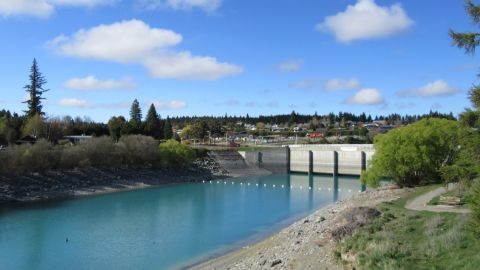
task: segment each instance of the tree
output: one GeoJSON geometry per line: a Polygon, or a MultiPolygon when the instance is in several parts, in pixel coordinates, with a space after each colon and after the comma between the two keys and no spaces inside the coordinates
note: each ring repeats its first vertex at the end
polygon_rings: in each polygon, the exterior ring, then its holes
{"type": "Polygon", "coordinates": [[[139,103],[137,99],[135,99],[132,104],[131,106],[130,113],[130,119],[129,123],[131,126],[133,134],[134,133],[139,133],[141,128],[142,120],[142,114],[141,109],[139,103]]]}
{"type": "MultiPolygon", "coordinates": [[[[461,145],[461,149],[459,157],[455,163],[443,170],[443,174],[452,181],[462,181],[466,186],[470,186],[470,191],[469,202],[472,210],[470,226],[475,234],[480,237],[480,119],[480,85],[475,85],[470,89],[469,98],[472,104],[473,109],[468,109],[460,115],[460,120],[465,126],[469,127],[462,136],[461,145]]],[[[465,53],[474,54],[477,46],[480,46],[480,33],[474,32],[461,33],[450,30],[450,35],[453,40],[453,44],[459,48],[464,49],[465,53]]],[[[466,1],[466,8],[467,12],[475,25],[480,26],[480,5],[476,5],[470,0],[466,1]]]]}
{"type": "Polygon", "coordinates": [[[173,137],[173,133],[171,121],[169,117],[167,117],[166,121],[165,121],[163,133],[164,133],[164,139],[172,139],[173,137]]]}
{"type": "Polygon", "coordinates": [[[144,130],[146,135],[154,137],[156,139],[161,139],[162,135],[160,120],[156,111],[154,104],[152,103],[147,113],[144,130]]]}
{"type": "Polygon", "coordinates": [[[296,124],[298,120],[297,117],[297,113],[296,115],[295,111],[292,111],[291,115],[290,116],[288,124],[289,126],[290,127],[295,124],[296,124]]]}
{"type": "Polygon", "coordinates": [[[34,57],[30,72],[29,79],[30,83],[24,86],[25,91],[29,94],[29,100],[22,102],[28,104],[28,108],[25,112],[28,117],[32,117],[36,115],[44,116],[44,112],[42,110],[43,106],[40,101],[44,99],[42,96],[43,93],[49,91],[48,89],[44,89],[43,87],[47,82],[39,70],[37,62],[34,57]]]}
{"type": "Polygon", "coordinates": [[[197,120],[196,122],[195,120],[191,126],[191,134],[192,138],[196,139],[201,140],[206,136],[208,135],[208,127],[207,123],[203,120],[197,120]]]}
{"type": "Polygon", "coordinates": [[[115,139],[115,141],[118,141],[123,134],[125,134],[126,124],[126,119],[122,116],[117,116],[119,117],[112,116],[108,122],[109,133],[111,137],[115,139]]]}
{"type": "Polygon", "coordinates": [[[443,119],[432,118],[425,119],[405,127],[392,130],[386,134],[378,135],[375,139],[375,152],[367,172],[362,174],[361,180],[375,187],[383,177],[389,178],[400,186],[413,186],[422,183],[426,183],[439,182],[442,178],[441,172],[442,168],[452,164],[458,154],[458,136],[462,126],[456,121],[443,119]]]}
{"type": "Polygon", "coordinates": [[[187,146],[182,144],[175,140],[169,140],[164,143],[160,144],[159,149],[159,154],[161,162],[165,165],[171,167],[179,169],[185,168],[189,166],[193,162],[195,158],[195,151],[191,149],[191,148],[187,146]]]}
{"type": "Polygon", "coordinates": [[[45,123],[42,117],[38,114],[37,114],[29,118],[28,119],[23,128],[23,135],[30,135],[34,137],[35,138],[39,138],[43,136],[45,131],[45,123]]]}

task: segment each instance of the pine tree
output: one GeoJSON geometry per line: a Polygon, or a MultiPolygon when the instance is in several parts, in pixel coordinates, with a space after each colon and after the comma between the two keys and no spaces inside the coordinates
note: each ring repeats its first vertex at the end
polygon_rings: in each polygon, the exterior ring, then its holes
{"type": "Polygon", "coordinates": [[[24,111],[28,117],[32,117],[36,115],[42,116],[44,113],[42,110],[43,107],[40,100],[44,99],[42,96],[43,93],[48,91],[48,89],[44,89],[43,85],[47,83],[46,79],[44,78],[39,70],[37,62],[34,57],[29,76],[30,83],[24,86],[25,91],[29,94],[29,99],[23,102],[28,104],[28,110],[24,111]]]}
{"type": "Polygon", "coordinates": [[[131,106],[130,113],[130,120],[129,122],[133,133],[137,133],[140,131],[142,120],[142,116],[141,109],[139,103],[137,99],[135,99],[132,104],[131,106]]]}
{"type": "Polygon", "coordinates": [[[145,134],[153,137],[156,139],[160,139],[161,137],[162,131],[161,129],[160,120],[156,111],[156,109],[153,103],[152,103],[147,113],[147,114],[145,122],[145,129],[144,127],[145,134]]]}
{"type": "Polygon", "coordinates": [[[167,118],[164,125],[164,139],[172,139],[173,137],[173,132],[171,122],[169,117],[167,117],[167,118]]]}
{"type": "MultiPolygon", "coordinates": [[[[480,33],[476,32],[467,32],[463,33],[457,32],[450,30],[450,35],[453,40],[453,45],[465,50],[466,53],[473,54],[475,53],[476,47],[480,45],[480,33]]],[[[471,0],[467,0],[466,3],[466,10],[474,24],[480,26],[480,5],[473,4],[471,0]]],[[[480,110],[480,85],[474,85],[471,89],[469,93],[469,97],[471,101],[474,108],[480,110]]]]}

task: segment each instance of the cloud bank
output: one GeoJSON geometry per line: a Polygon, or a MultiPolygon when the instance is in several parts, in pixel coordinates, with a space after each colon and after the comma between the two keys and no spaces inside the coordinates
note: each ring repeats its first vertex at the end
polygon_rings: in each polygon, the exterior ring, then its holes
{"type": "Polygon", "coordinates": [[[85,7],[92,8],[96,6],[105,5],[111,5],[115,4],[118,0],[2,0],[0,3],[0,14],[4,17],[16,16],[21,15],[31,16],[43,18],[47,18],[54,13],[56,7],[61,6],[66,6],[85,7]]]}

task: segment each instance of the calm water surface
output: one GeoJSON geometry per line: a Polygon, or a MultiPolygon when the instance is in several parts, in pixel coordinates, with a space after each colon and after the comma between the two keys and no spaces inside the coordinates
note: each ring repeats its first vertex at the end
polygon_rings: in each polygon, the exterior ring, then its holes
{"type": "Polygon", "coordinates": [[[284,174],[233,180],[214,181],[196,184],[183,184],[62,201],[39,203],[0,209],[0,269],[164,269],[181,268],[266,235],[277,229],[280,223],[285,225],[337,200],[348,198],[360,190],[359,178],[339,177],[336,182],[332,176],[315,176],[309,179],[308,175],[284,174]],[[309,190],[309,181],[314,187],[309,190]]]}

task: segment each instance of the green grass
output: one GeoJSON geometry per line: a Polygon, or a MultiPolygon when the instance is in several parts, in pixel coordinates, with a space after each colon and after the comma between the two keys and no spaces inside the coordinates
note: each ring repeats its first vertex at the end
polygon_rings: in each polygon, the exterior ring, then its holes
{"type": "Polygon", "coordinates": [[[473,236],[467,229],[468,216],[459,214],[447,213],[434,213],[423,211],[412,211],[404,208],[405,203],[409,200],[439,186],[421,187],[398,200],[381,204],[376,208],[383,213],[380,218],[375,219],[352,235],[342,240],[337,247],[335,254],[341,261],[341,254],[352,254],[356,257],[353,265],[358,269],[478,269],[480,262],[480,241],[473,236]]]}

